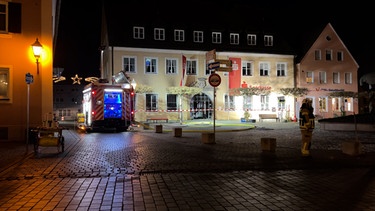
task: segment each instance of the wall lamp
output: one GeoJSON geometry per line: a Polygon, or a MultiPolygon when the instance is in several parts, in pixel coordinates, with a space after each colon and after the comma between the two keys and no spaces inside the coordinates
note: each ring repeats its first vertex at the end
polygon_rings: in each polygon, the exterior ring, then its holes
{"type": "Polygon", "coordinates": [[[135,89],[137,84],[134,78],[133,77],[131,84],[131,85],[135,91],[135,89]]]}
{"type": "Polygon", "coordinates": [[[38,38],[36,38],[36,41],[31,45],[32,47],[33,53],[36,60],[37,68],[37,74],[39,74],[39,59],[41,55],[43,46],[41,44],[38,40],[38,38]]]}

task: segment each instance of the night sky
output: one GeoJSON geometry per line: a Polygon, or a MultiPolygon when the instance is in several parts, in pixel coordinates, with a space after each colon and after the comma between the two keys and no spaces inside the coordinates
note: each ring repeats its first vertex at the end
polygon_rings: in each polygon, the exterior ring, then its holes
{"type": "MultiPolygon", "coordinates": [[[[256,3],[264,12],[270,18],[274,18],[276,25],[283,34],[284,38],[289,42],[292,47],[298,47],[304,44],[304,37],[307,37],[312,30],[322,30],[327,23],[331,23],[339,36],[359,65],[359,77],[366,73],[375,72],[375,66],[372,61],[375,55],[374,51],[375,43],[372,31],[374,16],[374,12],[369,10],[372,8],[368,3],[361,3],[361,5],[356,5],[352,2],[346,4],[342,2],[338,3],[330,3],[315,1],[310,2],[300,1],[287,1],[268,1],[256,3]]],[[[71,78],[77,74],[83,78],[92,76],[96,77],[100,77],[100,52],[101,6],[100,0],[93,0],[86,6],[79,4],[71,0],[62,0],[59,29],[54,57],[54,68],[59,67],[64,68],[63,76],[66,76],[66,82],[71,83],[71,78]]],[[[223,13],[226,5],[231,4],[251,2],[244,0],[233,0],[229,1],[217,0],[212,4],[223,4],[223,13]]],[[[126,12],[124,12],[124,22],[126,19],[126,12]]],[[[221,15],[219,12],[214,15],[221,15]]],[[[178,9],[176,5],[171,5],[178,9]]]]}

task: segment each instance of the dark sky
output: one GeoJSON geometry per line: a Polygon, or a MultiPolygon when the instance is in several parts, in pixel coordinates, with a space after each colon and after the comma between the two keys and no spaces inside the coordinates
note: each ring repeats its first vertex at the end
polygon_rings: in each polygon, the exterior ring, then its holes
{"type": "MultiPolygon", "coordinates": [[[[374,50],[375,44],[372,31],[373,29],[374,12],[370,11],[371,5],[363,3],[356,5],[354,1],[347,4],[342,2],[338,3],[313,1],[309,2],[303,1],[261,1],[257,4],[269,18],[274,18],[275,23],[283,34],[285,39],[295,48],[305,43],[304,38],[311,34],[311,30],[322,30],[327,23],[331,23],[339,36],[359,65],[359,77],[366,73],[375,71],[375,66],[372,61],[375,56],[374,50]]],[[[101,16],[100,0],[92,0],[89,5],[78,4],[74,0],[62,0],[59,30],[56,47],[54,62],[54,67],[60,67],[64,68],[64,75],[70,84],[71,78],[76,74],[83,78],[93,76],[100,77],[100,38],[101,16]]],[[[245,0],[233,0],[229,1],[217,0],[212,4],[224,4],[224,10],[216,13],[213,15],[220,15],[220,12],[225,12],[225,5],[231,4],[252,2],[245,0]]],[[[126,9],[124,9],[124,22],[126,19],[126,9]]]]}

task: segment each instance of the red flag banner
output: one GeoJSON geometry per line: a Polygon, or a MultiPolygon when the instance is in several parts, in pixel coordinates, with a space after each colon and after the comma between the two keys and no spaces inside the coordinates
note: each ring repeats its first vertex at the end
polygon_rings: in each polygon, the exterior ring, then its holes
{"type": "Polygon", "coordinates": [[[229,58],[232,62],[232,70],[233,71],[229,72],[229,89],[236,88],[242,87],[241,86],[241,58],[229,58]]]}
{"type": "Polygon", "coordinates": [[[185,77],[186,71],[186,58],[183,54],[182,59],[182,76],[180,82],[180,86],[185,86],[186,76],[185,77]]]}

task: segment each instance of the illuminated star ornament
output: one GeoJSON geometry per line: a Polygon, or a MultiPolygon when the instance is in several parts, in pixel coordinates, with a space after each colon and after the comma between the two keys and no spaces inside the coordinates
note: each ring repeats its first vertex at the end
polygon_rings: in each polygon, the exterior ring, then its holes
{"type": "Polygon", "coordinates": [[[86,79],[85,77],[85,81],[92,83],[99,80],[99,78],[95,77],[87,77],[86,79]]]}
{"type": "Polygon", "coordinates": [[[63,76],[58,76],[60,77],[53,77],[54,84],[55,83],[56,83],[60,81],[66,80],[67,79],[63,76]]]}
{"type": "Polygon", "coordinates": [[[75,76],[76,77],[71,77],[72,81],[73,79],[73,84],[77,84],[75,83],[80,84],[80,82],[82,79],[80,76],[79,78],[77,73],[75,76]]]}

